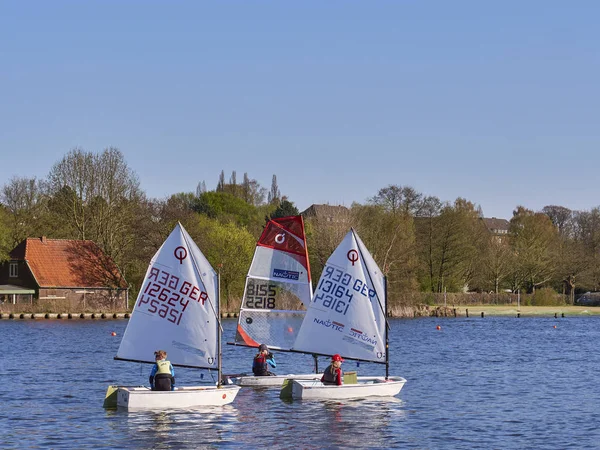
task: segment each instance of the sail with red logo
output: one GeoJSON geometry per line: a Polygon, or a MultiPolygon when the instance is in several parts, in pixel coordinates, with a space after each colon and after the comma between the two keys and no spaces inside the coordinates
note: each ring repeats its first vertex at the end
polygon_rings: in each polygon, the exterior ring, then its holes
{"type": "Polygon", "coordinates": [[[289,350],[294,342],[312,296],[312,288],[307,247],[302,216],[292,216],[273,219],[268,221],[257,243],[254,256],[247,277],[239,317],[235,341],[233,344],[254,347],[265,344],[271,349],[280,350],[289,350]]]}

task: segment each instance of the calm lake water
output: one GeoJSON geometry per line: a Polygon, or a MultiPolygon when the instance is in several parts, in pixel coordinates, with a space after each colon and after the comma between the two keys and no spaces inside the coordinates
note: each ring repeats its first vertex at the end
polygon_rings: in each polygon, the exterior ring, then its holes
{"type": "MultiPolygon", "coordinates": [[[[83,321],[37,320],[1,320],[0,329],[3,350],[0,367],[3,382],[0,411],[0,448],[155,448],[159,449],[202,448],[312,448],[533,449],[600,448],[600,388],[598,384],[600,329],[600,317],[532,318],[483,318],[391,320],[391,374],[404,376],[408,381],[399,395],[391,399],[325,402],[285,402],[279,399],[277,390],[243,388],[233,403],[225,407],[191,411],[137,412],[107,411],[101,407],[108,384],[147,384],[150,365],[113,361],[127,320],[83,321]]],[[[252,350],[223,345],[225,373],[246,372],[251,364],[252,350]]],[[[311,372],[311,356],[280,353],[276,355],[279,374],[311,372]]],[[[210,379],[207,372],[176,368],[178,384],[182,385],[210,379]]],[[[358,370],[360,375],[383,374],[384,366],[346,362],[344,370],[358,370]]],[[[236,321],[224,320],[224,342],[233,340],[236,321]]],[[[322,357],[321,369],[327,362],[322,357]]]]}

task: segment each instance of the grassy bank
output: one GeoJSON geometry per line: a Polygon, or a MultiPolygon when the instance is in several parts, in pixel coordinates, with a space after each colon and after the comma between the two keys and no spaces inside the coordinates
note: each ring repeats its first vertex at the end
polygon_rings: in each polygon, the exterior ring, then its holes
{"type": "Polygon", "coordinates": [[[581,316],[600,315],[600,307],[578,306],[521,306],[519,310],[515,305],[482,305],[478,306],[475,305],[467,307],[463,306],[456,307],[457,315],[462,317],[466,316],[466,310],[468,309],[469,316],[481,316],[482,311],[485,316],[515,316],[519,313],[521,317],[535,316],[536,317],[548,316],[553,317],[555,314],[569,316],[581,316]]]}

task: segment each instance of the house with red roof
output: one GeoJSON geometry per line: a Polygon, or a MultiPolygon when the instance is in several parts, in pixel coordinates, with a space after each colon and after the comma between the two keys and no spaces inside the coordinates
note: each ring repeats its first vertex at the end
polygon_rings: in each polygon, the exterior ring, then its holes
{"type": "Polygon", "coordinates": [[[50,304],[75,310],[86,310],[95,311],[128,309],[128,285],[115,263],[101,249],[94,241],[86,240],[47,239],[42,238],[29,238],[23,241],[9,253],[10,259],[0,266],[0,301],[12,303],[27,301],[50,304]]]}

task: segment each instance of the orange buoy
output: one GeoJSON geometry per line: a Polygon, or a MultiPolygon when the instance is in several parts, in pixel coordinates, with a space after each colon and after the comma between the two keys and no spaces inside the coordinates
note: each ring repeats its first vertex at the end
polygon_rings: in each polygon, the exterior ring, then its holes
{"type": "Polygon", "coordinates": [[[293,333],[293,329],[290,325],[287,329],[288,333],[293,333]]]}
{"type": "Polygon", "coordinates": [[[117,333],[113,331],[111,334],[111,336],[116,336],[117,334],[117,333]]]}
{"type": "Polygon", "coordinates": [[[441,330],[441,326],[438,325],[436,328],[437,330],[441,330]]]}
{"type": "Polygon", "coordinates": [[[555,325],[552,327],[555,329],[558,327],[555,325]]]}

